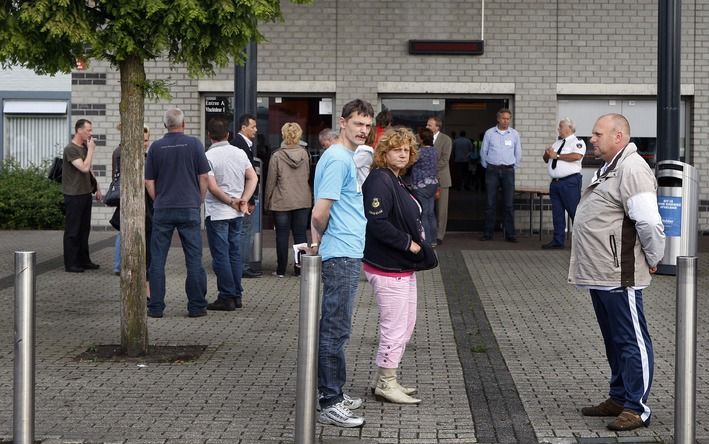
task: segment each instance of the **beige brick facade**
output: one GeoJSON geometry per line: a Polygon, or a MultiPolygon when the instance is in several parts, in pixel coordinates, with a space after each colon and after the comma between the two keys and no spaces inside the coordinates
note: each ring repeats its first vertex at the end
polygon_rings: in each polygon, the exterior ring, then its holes
{"type": "MultiPolygon", "coordinates": [[[[308,7],[282,2],[285,22],[262,25],[267,41],[258,46],[258,88],[260,94],[326,94],[335,96],[335,115],[346,101],[358,97],[371,101],[378,109],[380,96],[390,94],[465,96],[509,96],[514,113],[513,126],[522,134],[524,158],[517,175],[518,186],[548,186],[545,167],[539,158],[544,146],[554,139],[559,97],[654,98],[657,75],[657,2],[648,0],[610,1],[559,0],[554,2],[540,0],[486,1],[484,27],[485,52],[480,56],[417,56],[408,54],[408,39],[480,39],[483,32],[480,1],[446,0],[431,1],[361,0],[355,4],[339,0],[317,0],[308,7]]],[[[709,153],[701,141],[709,139],[709,30],[709,0],[682,1],[682,88],[690,102],[690,115],[692,162],[703,174],[709,173],[709,153]]],[[[184,109],[189,131],[203,128],[201,94],[232,91],[233,67],[219,69],[214,79],[189,79],[185,71],[160,60],[146,64],[148,79],[169,78],[173,83],[171,104],[184,109]]],[[[110,165],[110,155],[118,140],[119,73],[104,63],[94,62],[86,72],[106,73],[106,85],[73,85],[72,105],[105,104],[105,115],[93,116],[95,132],[106,134],[106,146],[101,148],[95,163],[110,165]]],[[[164,102],[146,102],[146,123],[157,137],[162,131],[161,116],[168,104],[164,102]]],[[[700,193],[700,229],[709,229],[709,190],[700,193]]],[[[111,211],[98,209],[94,213],[94,225],[104,225],[111,211]]],[[[519,221],[525,221],[526,212],[518,212],[519,221]]],[[[83,116],[74,112],[73,120],[83,116]]],[[[551,227],[550,218],[544,225],[551,227]]]]}

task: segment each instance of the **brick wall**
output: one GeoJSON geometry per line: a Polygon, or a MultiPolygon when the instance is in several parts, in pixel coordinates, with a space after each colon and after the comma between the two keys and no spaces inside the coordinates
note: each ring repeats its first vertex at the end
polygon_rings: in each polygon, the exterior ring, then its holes
{"type": "MultiPolygon", "coordinates": [[[[559,85],[579,84],[601,95],[606,84],[620,94],[629,94],[640,86],[653,91],[656,84],[657,30],[657,2],[653,0],[630,0],[623,2],[604,0],[590,2],[582,0],[486,2],[484,31],[485,53],[481,56],[411,56],[407,51],[408,39],[481,39],[481,3],[462,0],[443,0],[428,2],[361,0],[354,9],[351,3],[339,0],[319,0],[312,5],[305,6],[282,2],[285,22],[262,25],[267,40],[258,47],[258,89],[282,93],[295,92],[335,94],[335,116],[346,101],[359,97],[370,101],[378,108],[378,95],[392,93],[392,85],[421,94],[448,92],[452,95],[491,90],[513,96],[514,126],[522,135],[524,159],[516,177],[519,186],[546,186],[549,178],[538,154],[555,136],[559,85]],[[268,88],[286,81],[289,89],[274,91],[268,88]],[[334,90],[322,90],[323,85],[334,85],[334,90]]],[[[702,173],[709,173],[709,154],[700,141],[708,140],[709,96],[706,92],[709,83],[709,0],[685,0],[682,5],[682,84],[693,92],[693,117],[694,163],[702,173]]],[[[118,142],[118,74],[104,63],[94,62],[86,73],[105,74],[105,85],[73,84],[74,104],[105,104],[105,116],[95,116],[97,131],[106,133],[106,147],[101,150],[98,162],[110,162],[110,152],[118,142]]],[[[172,104],[185,110],[189,131],[202,128],[198,81],[187,77],[185,71],[159,60],[147,63],[148,78],[171,79],[172,104]]],[[[162,131],[161,116],[169,103],[148,101],[146,105],[146,121],[156,138],[162,131]]],[[[233,67],[219,68],[213,80],[233,83],[233,67]]],[[[704,205],[699,226],[709,230],[709,213],[704,205]]],[[[517,215],[519,227],[526,226],[526,213],[517,215]]],[[[703,201],[709,200],[709,190],[700,195],[703,201]]]]}

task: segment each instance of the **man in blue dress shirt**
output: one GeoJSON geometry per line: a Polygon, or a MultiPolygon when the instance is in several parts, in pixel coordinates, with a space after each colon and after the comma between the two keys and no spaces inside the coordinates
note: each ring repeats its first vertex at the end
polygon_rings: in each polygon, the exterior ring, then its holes
{"type": "Polygon", "coordinates": [[[484,233],[481,240],[485,241],[492,240],[495,222],[497,193],[498,187],[502,188],[505,211],[504,226],[505,239],[509,242],[517,242],[515,235],[513,202],[515,183],[515,170],[521,161],[522,151],[519,133],[510,126],[512,114],[508,108],[502,108],[497,113],[497,126],[488,129],[485,133],[480,154],[482,165],[486,170],[487,208],[486,207],[484,233]]]}

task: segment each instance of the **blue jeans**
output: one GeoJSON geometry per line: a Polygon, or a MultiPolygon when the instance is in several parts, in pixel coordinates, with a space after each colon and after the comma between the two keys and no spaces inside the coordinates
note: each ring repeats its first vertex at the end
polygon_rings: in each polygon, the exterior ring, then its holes
{"type": "Polygon", "coordinates": [[[412,191],[419,202],[422,208],[421,218],[424,229],[426,240],[430,245],[436,243],[437,225],[435,210],[435,195],[438,185],[436,184],[430,184],[423,188],[419,188],[412,191]]]}
{"type": "Polygon", "coordinates": [[[565,211],[573,221],[576,209],[580,200],[582,181],[581,173],[568,176],[559,180],[552,181],[550,185],[550,197],[552,209],[554,233],[553,242],[558,245],[564,245],[566,225],[565,211]]]}
{"type": "Polygon", "coordinates": [[[152,221],[150,280],[151,297],[147,309],[152,313],[162,313],[165,307],[165,266],[174,230],[178,230],[185,258],[187,273],[185,284],[186,293],[188,300],[187,309],[190,314],[196,314],[205,310],[207,303],[205,296],[207,287],[206,274],[202,264],[202,244],[200,224],[200,208],[177,208],[161,209],[155,208],[152,221]]]}
{"type": "Polygon", "coordinates": [[[120,272],[121,266],[121,235],[119,231],[115,239],[114,263],[113,270],[115,272],[120,272]]]}
{"type": "Polygon", "coordinates": [[[242,270],[242,261],[239,247],[241,234],[242,217],[224,220],[213,221],[209,216],[205,222],[206,229],[210,251],[212,258],[212,267],[217,278],[218,298],[227,300],[241,298],[243,290],[241,286],[242,270]]]}
{"type": "Polygon", "coordinates": [[[357,291],[361,266],[361,259],[341,257],[325,260],[322,265],[322,276],[323,288],[321,316],[319,331],[318,382],[319,390],[323,397],[320,401],[321,408],[326,408],[341,401],[343,397],[343,388],[346,381],[346,370],[345,347],[351,333],[351,325],[354,302],[357,291]]]}
{"type": "Polygon", "coordinates": [[[251,254],[254,237],[253,227],[254,215],[244,215],[242,218],[240,241],[240,250],[243,270],[250,270],[249,264],[251,260],[251,254]]]}
{"type": "Polygon", "coordinates": [[[307,242],[306,233],[308,222],[309,208],[303,208],[289,211],[273,211],[276,231],[277,267],[277,274],[284,275],[288,264],[289,250],[289,239],[291,230],[293,234],[294,244],[304,243],[307,242]]]}
{"type": "Polygon", "coordinates": [[[502,187],[504,210],[504,222],[505,238],[515,238],[513,199],[514,197],[515,177],[514,168],[499,168],[489,164],[486,173],[487,208],[485,214],[485,219],[484,236],[493,237],[496,216],[497,194],[498,187],[502,187]]]}

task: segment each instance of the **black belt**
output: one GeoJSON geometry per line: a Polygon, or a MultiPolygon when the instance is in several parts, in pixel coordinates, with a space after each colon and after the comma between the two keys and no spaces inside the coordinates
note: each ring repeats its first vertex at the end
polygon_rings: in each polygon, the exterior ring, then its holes
{"type": "Polygon", "coordinates": [[[514,165],[496,165],[488,164],[488,169],[495,170],[497,169],[500,170],[514,169],[514,165]]]}
{"type": "Polygon", "coordinates": [[[580,173],[576,173],[560,178],[553,178],[552,180],[553,182],[557,182],[561,181],[581,175],[580,173]]]}

